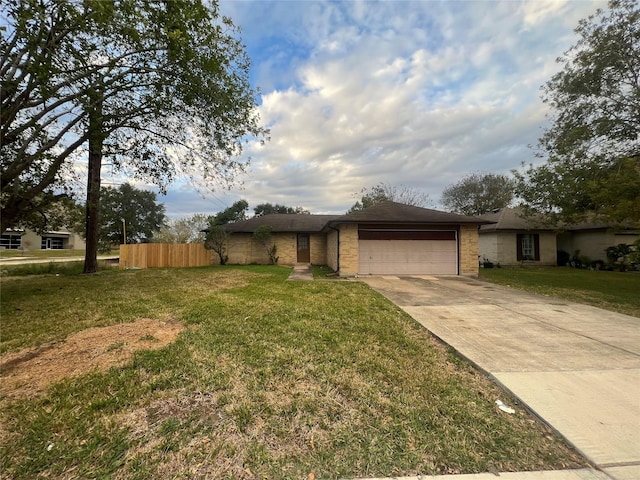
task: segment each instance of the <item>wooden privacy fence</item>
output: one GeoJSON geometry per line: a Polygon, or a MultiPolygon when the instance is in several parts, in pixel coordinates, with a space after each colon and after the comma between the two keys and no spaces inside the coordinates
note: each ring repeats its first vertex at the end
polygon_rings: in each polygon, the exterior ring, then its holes
{"type": "Polygon", "coordinates": [[[134,244],[120,245],[119,265],[119,269],[136,268],[171,267],[190,267],[212,265],[212,252],[205,249],[203,244],[192,243],[190,244],[134,244]]]}

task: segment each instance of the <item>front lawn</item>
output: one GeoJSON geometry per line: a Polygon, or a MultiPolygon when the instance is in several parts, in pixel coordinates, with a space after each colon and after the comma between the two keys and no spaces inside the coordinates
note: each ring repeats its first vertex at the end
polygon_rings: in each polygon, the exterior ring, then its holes
{"type": "MultiPolygon", "coordinates": [[[[6,478],[271,478],[343,478],[575,468],[585,465],[581,459],[491,382],[435,340],[404,313],[361,282],[287,282],[288,268],[254,266],[112,271],[88,276],[69,274],[1,278],[2,349],[8,356],[23,348],[41,345],[2,373],[11,376],[41,353],[51,355],[69,335],[98,326],[121,325],[145,318],[183,323],[186,327],[170,345],[157,349],[137,352],[128,362],[105,371],[89,371],[51,384],[49,389],[26,397],[5,390],[0,402],[0,465],[6,478]],[[497,398],[517,408],[513,416],[496,409],[497,398]]],[[[127,346],[120,337],[109,340],[109,355],[127,346]]],[[[151,334],[134,340],[154,342],[151,334]]]]}
{"type": "Polygon", "coordinates": [[[506,268],[480,269],[480,279],[495,283],[568,300],[640,317],[640,272],[616,272],[575,269],[568,267],[550,267],[528,268],[506,268]]]}

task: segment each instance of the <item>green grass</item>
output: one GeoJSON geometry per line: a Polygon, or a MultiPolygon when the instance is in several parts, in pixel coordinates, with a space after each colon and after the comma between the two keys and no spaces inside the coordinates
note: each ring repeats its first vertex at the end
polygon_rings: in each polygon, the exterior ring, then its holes
{"type": "Polygon", "coordinates": [[[175,342],[159,350],[138,352],[130,363],[103,373],[90,373],[55,384],[44,394],[30,399],[0,399],[0,465],[7,478],[66,477],[91,478],[307,478],[312,471],[318,479],[582,467],[584,462],[520,407],[516,415],[506,415],[495,408],[494,401],[499,398],[513,405],[515,401],[433,338],[407,315],[360,282],[286,282],[290,269],[274,266],[109,271],[96,275],[17,277],[1,278],[2,349],[8,351],[56,340],[87,327],[127,322],[143,317],[180,319],[189,326],[175,342]]]}
{"type": "Polygon", "coordinates": [[[506,268],[480,269],[480,278],[487,281],[575,302],[582,303],[634,316],[640,317],[640,272],[616,272],[574,269],[567,267],[541,267],[539,268],[506,268]]]}
{"type": "Polygon", "coordinates": [[[335,273],[332,269],[325,265],[312,265],[311,268],[314,279],[318,279],[337,278],[335,273]]]}

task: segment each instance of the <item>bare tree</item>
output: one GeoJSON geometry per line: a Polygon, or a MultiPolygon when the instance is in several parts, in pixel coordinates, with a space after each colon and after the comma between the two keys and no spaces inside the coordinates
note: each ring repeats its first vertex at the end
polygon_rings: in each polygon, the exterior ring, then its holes
{"type": "Polygon", "coordinates": [[[385,201],[392,201],[414,206],[425,207],[432,203],[427,193],[415,188],[403,185],[398,186],[394,186],[386,182],[382,182],[372,187],[363,188],[360,193],[355,195],[361,195],[361,199],[352,206],[347,213],[364,209],[385,201]]]}

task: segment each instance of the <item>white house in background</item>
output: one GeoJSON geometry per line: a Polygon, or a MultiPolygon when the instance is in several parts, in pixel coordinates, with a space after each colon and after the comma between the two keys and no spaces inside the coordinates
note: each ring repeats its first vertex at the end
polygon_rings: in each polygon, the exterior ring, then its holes
{"type": "Polygon", "coordinates": [[[640,238],[640,225],[618,226],[608,223],[584,223],[560,227],[547,225],[535,217],[524,218],[519,208],[505,208],[491,214],[483,215],[482,218],[496,223],[481,225],[479,229],[478,245],[481,262],[485,260],[505,266],[523,265],[540,266],[557,265],[557,251],[562,250],[571,255],[580,254],[593,260],[607,261],[606,248],[623,244],[632,244],[640,238]]]}
{"type": "Polygon", "coordinates": [[[85,242],[81,235],[67,231],[52,231],[39,234],[30,230],[9,229],[0,235],[0,249],[29,251],[30,250],[61,250],[65,249],[74,250],[85,250],[85,242]]]}
{"type": "Polygon", "coordinates": [[[480,260],[485,260],[505,266],[526,265],[553,266],[557,265],[557,254],[556,229],[551,226],[546,226],[534,219],[526,219],[521,216],[521,210],[514,208],[504,208],[495,213],[483,215],[481,218],[494,222],[480,226],[478,244],[479,248],[480,260]]]}

